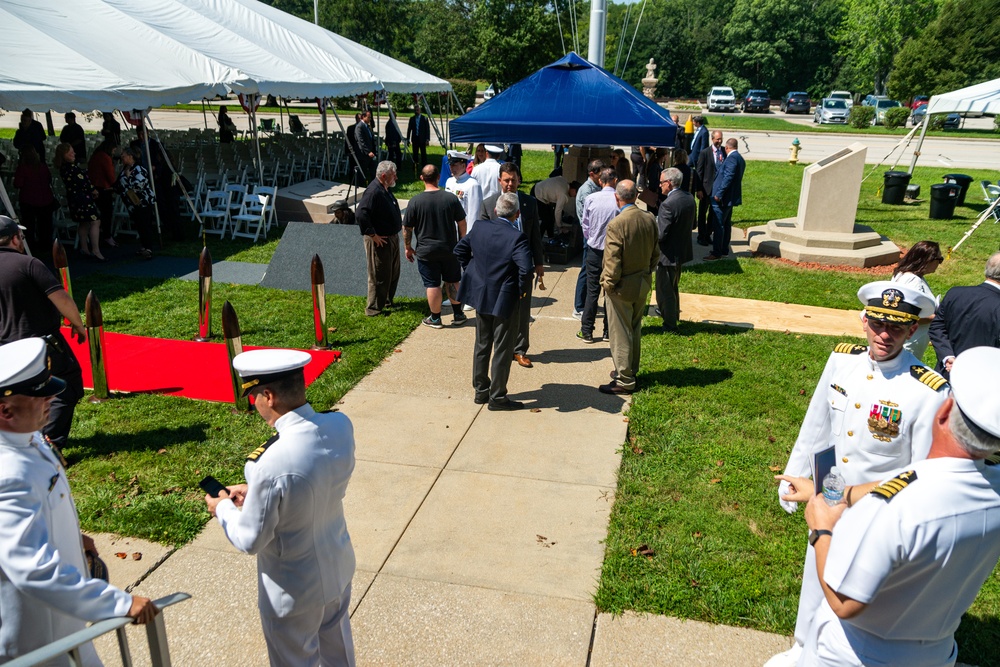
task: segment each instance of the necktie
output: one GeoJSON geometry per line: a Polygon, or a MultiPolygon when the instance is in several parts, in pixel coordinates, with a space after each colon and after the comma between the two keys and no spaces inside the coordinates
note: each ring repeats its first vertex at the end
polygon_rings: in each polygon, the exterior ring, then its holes
{"type": "Polygon", "coordinates": [[[724,154],[722,150],[720,149],[716,149],[716,151],[717,163],[721,165],[721,164],[724,160],[724,154]]]}

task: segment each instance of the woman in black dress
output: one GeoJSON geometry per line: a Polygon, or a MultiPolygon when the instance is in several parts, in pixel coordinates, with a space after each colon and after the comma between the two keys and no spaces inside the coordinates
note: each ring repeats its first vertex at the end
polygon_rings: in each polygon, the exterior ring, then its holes
{"type": "Polygon", "coordinates": [[[106,261],[100,251],[99,243],[100,227],[100,218],[96,203],[99,193],[90,181],[87,171],[76,162],[76,155],[71,145],[66,143],[62,143],[57,146],[53,164],[58,171],[65,186],[71,219],[79,225],[78,229],[79,249],[81,254],[99,261],[106,261]]]}

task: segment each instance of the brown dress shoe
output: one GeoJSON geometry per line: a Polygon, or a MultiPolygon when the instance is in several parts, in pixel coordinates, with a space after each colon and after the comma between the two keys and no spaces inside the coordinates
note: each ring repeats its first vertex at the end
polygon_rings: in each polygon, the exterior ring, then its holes
{"type": "Polygon", "coordinates": [[[521,367],[528,368],[532,368],[532,362],[527,356],[520,354],[514,353],[514,359],[521,367]]]}

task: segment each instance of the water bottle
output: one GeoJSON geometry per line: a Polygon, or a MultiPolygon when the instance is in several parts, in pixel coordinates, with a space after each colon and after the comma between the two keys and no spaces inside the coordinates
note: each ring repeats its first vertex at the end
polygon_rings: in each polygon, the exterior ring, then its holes
{"type": "Polygon", "coordinates": [[[822,484],[822,492],[826,503],[830,506],[834,506],[840,503],[843,497],[845,486],[845,482],[839,471],[838,467],[834,466],[824,478],[822,484]]]}

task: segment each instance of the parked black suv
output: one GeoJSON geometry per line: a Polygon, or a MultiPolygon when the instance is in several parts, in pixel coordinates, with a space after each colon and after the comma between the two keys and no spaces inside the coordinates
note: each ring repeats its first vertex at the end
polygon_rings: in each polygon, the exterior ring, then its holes
{"type": "Polygon", "coordinates": [[[780,104],[780,110],[784,113],[788,114],[795,113],[800,113],[807,114],[811,111],[809,95],[804,92],[789,92],[782,100],[780,104]]]}
{"type": "Polygon", "coordinates": [[[753,111],[768,112],[770,105],[770,97],[768,91],[761,89],[751,89],[744,98],[742,104],[742,112],[748,112],[753,111]]]}

